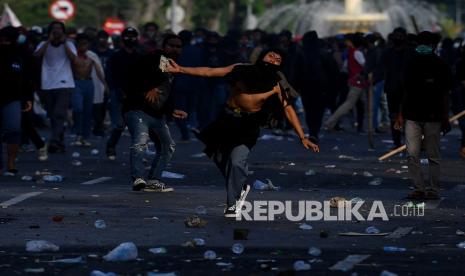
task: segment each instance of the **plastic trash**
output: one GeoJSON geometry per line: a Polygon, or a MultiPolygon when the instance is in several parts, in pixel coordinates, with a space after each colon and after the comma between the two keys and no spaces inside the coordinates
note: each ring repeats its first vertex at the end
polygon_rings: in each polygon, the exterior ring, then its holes
{"type": "Polygon", "coordinates": [[[150,248],[149,251],[150,252],[154,254],[162,254],[167,253],[167,252],[166,248],[162,247],[157,247],[159,248],[150,248]]]}
{"type": "Polygon", "coordinates": [[[209,260],[213,260],[217,258],[217,253],[216,255],[215,251],[211,250],[207,250],[204,254],[204,258],[209,260]]]}
{"type": "Polygon", "coordinates": [[[98,270],[93,270],[90,274],[90,276],[116,276],[116,274],[112,272],[110,272],[106,273],[98,270]]]}
{"type": "Polygon", "coordinates": [[[199,215],[203,215],[207,214],[207,211],[205,207],[201,205],[201,206],[196,207],[195,209],[195,213],[199,215]]]}
{"type": "Polygon", "coordinates": [[[95,228],[100,229],[105,229],[106,227],[106,223],[105,221],[100,219],[101,220],[96,220],[94,224],[95,228]]]}
{"type": "Polygon", "coordinates": [[[200,238],[194,238],[193,241],[194,245],[197,246],[204,246],[205,244],[205,240],[200,238]]]}
{"type": "Polygon", "coordinates": [[[397,276],[398,274],[385,270],[383,270],[380,274],[380,276],[397,276]]]}
{"type": "Polygon", "coordinates": [[[280,189],[280,187],[274,186],[270,179],[266,179],[266,183],[259,180],[256,180],[253,184],[254,189],[259,190],[276,191],[280,189]]]}
{"type": "Polygon", "coordinates": [[[163,171],[162,174],[162,178],[179,179],[184,179],[185,177],[185,175],[171,172],[165,171],[163,171]]]}
{"type": "Polygon", "coordinates": [[[427,159],[421,159],[420,162],[422,165],[428,165],[429,164],[429,160],[427,159]]]}
{"type": "Polygon", "coordinates": [[[382,184],[382,179],[380,178],[376,178],[368,183],[370,184],[368,185],[377,186],[378,186],[382,184]]]}
{"type": "Polygon", "coordinates": [[[328,169],[332,169],[336,168],[336,165],[326,165],[325,168],[328,169]]]}
{"type": "Polygon", "coordinates": [[[320,256],[322,252],[321,249],[320,249],[316,247],[310,247],[308,250],[308,254],[312,256],[316,257],[320,256]]]}
{"type": "Polygon", "coordinates": [[[233,264],[229,262],[217,262],[216,265],[221,267],[225,267],[232,268],[233,266],[233,264]]]}
{"type": "Polygon", "coordinates": [[[380,232],[380,230],[373,226],[369,226],[371,227],[366,228],[365,233],[370,234],[379,234],[380,232]]]}
{"type": "Polygon", "coordinates": [[[465,249],[465,242],[461,242],[456,245],[458,247],[456,248],[465,249]]]}
{"type": "Polygon", "coordinates": [[[338,146],[335,146],[330,150],[335,151],[339,151],[340,150],[338,146]]]}
{"type": "Polygon", "coordinates": [[[383,247],[383,249],[385,252],[405,252],[406,250],[406,248],[400,247],[390,246],[387,246],[383,247]]]}
{"type": "Polygon", "coordinates": [[[50,182],[61,182],[63,181],[63,177],[60,175],[44,175],[42,178],[43,181],[50,182]]]}
{"type": "Polygon", "coordinates": [[[72,163],[73,166],[81,166],[82,164],[82,162],[78,160],[73,160],[72,163]]]}
{"type": "Polygon", "coordinates": [[[295,264],[293,266],[295,271],[304,271],[309,270],[311,269],[311,265],[310,264],[305,262],[305,261],[300,260],[293,263],[295,264]]]}
{"type": "Polygon", "coordinates": [[[97,149],[92,149],[91,151],[91,155],[95,155],[94,156],[99,154],[99,150],[97,149]]]}
{"type": "Polygon", "coordinates": [[[266,134],[262,135],[259,139],[260,140],[266,140],[264,141],[270,140],[274,140],[279,141],[283,140],[283,137],[281,136],[272,135],[268,134],[266,134]]]}
{"type": "Polygon", "coordinates": [[[242,254],[244,251],[244,245],[243,245],[240,243],[237,243],[233,244],[232,248],[232,252],[235,254],[242,254]]]}
{"type": "Polygon", "coordinates": [[[364,177],[373,177],[373,174],[367,171],[364,171],[363,174],[364,177]]]}
{"type": "Polygon", "coordinates": [[[457,230],[456,233],[456,235],[463,236],[465,236],[465,232],[461,230],[457,230]]]}
{"type": "Polygon", "coordinates": [[[306,174],[304,175],[308,176],[312,176],[316,175],[316,172],[314,170],[310,169],[304,173],[306,174]]]}
{"type": "Polygon", "coordinates": [[[32,181],[33,179],[33,177],[32,176],[24,175],[26,176],[22,176],[21,179],[23,181],[32,181]]]}
{"type": "Polygon", "coordinates": [[[360,202],[364,202],[365,201],[361,198],[357,197],[353,198],[350,200],[350,201],[352,205],[353,205],[360,202]]]}
{"type": "Polygon", "coordinates": [[[26,243],[26,251],[29,252],[44,252],[46,251],[51,252],[55,252],[59,250],[59,246],[56,245],[48,241],[44,240],[31,240],[26,243]]]}
{"type": "Polygon", "coordinates": [[[126,242],[119,245],[108,253],[108,254],[103,257],[104,260],[109,261],[125,261],[134,260],[138,257],[138,252],[137,248],[135,244],[131,242],[126,242]]]}
{"type": "Polygon", "coordinates": [[[313,228],[312,226],[305,223],[301,223],[299,226],[300,229],[305,230],[312,230],[313,228]]]}
{"type": "Polygon", "coordinates": [[[79,158],[80,157],[80,153],[78,152],[73,152],[72,155],[73,158],[79,158]]]}
{"type": "Polygon", "coordinates": [[[25,268],[24,271],[26,273],[44,273],[45,271],[45,269],[43,268],[25,268]]]}

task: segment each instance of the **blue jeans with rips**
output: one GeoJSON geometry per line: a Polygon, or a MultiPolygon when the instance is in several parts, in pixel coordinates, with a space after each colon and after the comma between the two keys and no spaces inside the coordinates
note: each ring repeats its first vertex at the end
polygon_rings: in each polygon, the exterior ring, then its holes
{"type": "Polygon", "coordinates": [[[149,115],[142,111],[134,110],[124,114],[124,118],[131,136],[130,156],[131,176],[133,180],[139,178],[144,178],[145,173],[145,169],[143,161],[144,156],[147,149],[147,143],[150,137],[156,136],[159,141],[154,141],[157,145],[157,152],[150,169],[148,177],[149,180],[156,179],[160,180],[163,171],[171,159],[175,150],[175,144],[171,137],[169,129],[164,119],[162,118],[156,118],[149,115]]]}

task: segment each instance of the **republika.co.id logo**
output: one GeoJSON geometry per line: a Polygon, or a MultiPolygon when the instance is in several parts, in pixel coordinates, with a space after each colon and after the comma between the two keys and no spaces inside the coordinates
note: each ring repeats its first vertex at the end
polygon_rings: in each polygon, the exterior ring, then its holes
{"type": "MultiPolygon", "coordinates": [[[[382,201],[373,201],[370,206],[364,201],[353,202],[349,201],[344,201],[338,202],[337,210],[331,206],[331,201],[302,201],[297,202],[289,201],[254,201],[252,202],[246,201],[237,213],[236,220],[257,221],[272,221],[282,217],[290,221],[296,222],[303,221],[350,221],[354,220],[363,221],[371,221],[378,219],[385,221],[389,221],[389,217],[382,201]],[[361,207],[369,207],[369,213],[361,212],[361,207]]],[[[424,208],[414,206],[400,205],[396,205],[394,211],[394,216],[424,216],[424,208]]]]}

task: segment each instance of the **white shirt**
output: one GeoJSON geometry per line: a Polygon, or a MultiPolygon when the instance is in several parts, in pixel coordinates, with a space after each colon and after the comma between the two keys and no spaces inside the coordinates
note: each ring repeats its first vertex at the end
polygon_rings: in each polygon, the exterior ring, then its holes
{"type": "Polygon", "coordinates": [[[356,50],[354,53],[354,57],[357,62],[362,66],[364,66],[366,61],[365,60],[364,54],[359,50],[356,50]]]}
{"type": "MultiPolygon", "coordinates": [[[[59,47],[55,47],[49,44],[45,52],[42,60],[41,79],[41,89],[46,90],[66,88],[74,88],[75,86],[72,69],[71,67],[71,63],[65,52],[65,47],[62,43],[59,47]]],[[[73,43],[66,41],[67,45],[72,52],[77,56],[77,51],[73,43]]],[[[42,42],[37,46],[36,51],[38,51],[46,42],[42,42]]]]}
{"type": "Polygon", "coordinates": [[[104,76],[104,72],[103,67],[99,58],[98,55],[91,51],[86,51],[86,55],[95,62],[95,66],[93,67],[91,75],[94,86],[94,104],[100,104],[104,102],[104,93],[105,87],[101,80],[98,78],[97,74],[97,70],[101,72],[99,73],[104,76]]]}

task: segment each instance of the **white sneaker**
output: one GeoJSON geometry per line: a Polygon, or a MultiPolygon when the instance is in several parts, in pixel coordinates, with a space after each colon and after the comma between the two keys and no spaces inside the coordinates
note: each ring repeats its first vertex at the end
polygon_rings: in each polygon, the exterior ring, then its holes
{"type": "Polygon", "coordinates": [[[48,160],[48,152],[47,145],[43,145],[45,146],[37,150],[38,160],[40,161],[44,161],[48,160]]]}
{"type": "Polygon", "coordinates": [[[245,185],[241,192],[241,194],[239,198],[236,203],[237,208],[236,208],[238,212],[241,212],[247,196],[250,190],[250,185],[245,185]]]}
{"type": "Polygon", "coordinates": [[[135,191],[140,191],[145,188],[147,184],[145,180],[141,178],[137,178],[133,183],[132,190],[135,191]]]}
{"type": "Polygon", "coordinates": [[[238,215],[237,210],[235,205],[228,207],[224,210],[224,217],[229,218],[236,218],[238,215]]]}

